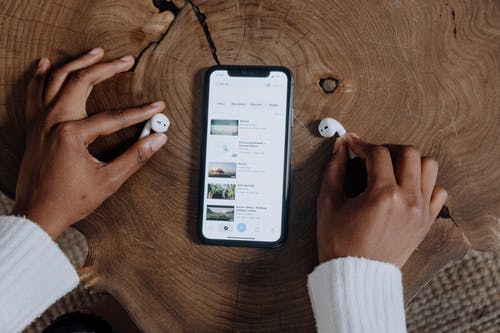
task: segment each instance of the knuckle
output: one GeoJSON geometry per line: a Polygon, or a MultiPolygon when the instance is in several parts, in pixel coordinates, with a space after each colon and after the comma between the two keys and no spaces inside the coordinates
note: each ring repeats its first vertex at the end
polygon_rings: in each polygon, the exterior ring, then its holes
{"type": "Polygon", "coordinates": [[[410,157],[416,156],[420,156],[420,152],[415,146],[407,145],[406,145],[401,148],[401,151],[404,156],[412,156],[410,157]]]}
{"type": "Polygon", "coordinates": [[[77,140],[78,138],[78,134],[77,132],[74,124],[70,122],[65,122],[59,124],[55,126],[54,131],[54,135],[58,141],[65,143],[71,143],[77,140]]]}
{"type": "Polygon", "coordinates": [[[445,197],[446,199],[448,196],[448,191],[443,187],[439,185],[435,185],[435,191],[439,196],[439,194],[445,197]]]}
{"type": "Polygon", "coordinates": [[[399,204],[402,202],[402,198],[400,192],[395,188],[397,187],[393,187],[389,189],[388,189],[386,194],[387,200],[393,204],[399,204]]]}
{"type": "Polygon", "coordinates": [[[53,72],[53,74],[49,76],[48,80],[49,84],[59,80],[65,77],[68,73],[68,71],[63,67],[61,67],[53,72]]]}
{"type": "Polygon", "coordinates": [[[419,201],[415,199],[412,199],[408,201],[406,206],[406,210],[411,217],[418,217],[422,216],[422,206],[419,201]]]}
{"type": "Polygon", "coordinates": [[[69,75],[69,77],[68,81],[74,84],[78,84],[87,81],[89,76],[89,72],[87,70],[83,69],[74,72],[69,75]]]}
{"type": "Polygon", "coordinates": [[[420,222],[425,222],[424,216],[421,207],[411,205],[408,209],[409,214],[412,218],[414,220],[420,222]]]}
{"type": "Polygon", "coordinates": [[[422,165],[428,167],[438,167],[438,163],[437,159],[431,156],[426,156],[422,158],[422,165]]]}
{"type": "Polygon", "coordinates": [[[112,119],[119,122],[123,122],[126,120],[127,116],[127,112],[123,109],[118,109],[110,111],[110,115],[112,119]]]}
{"type": "Polygon", "coordinates": [[[142,165],[146,163],[151,155],[151,147],[150,149],[149,145],[144,145],[144,144],[139,147],[139,148],[136,155],[138,164],[142,165]]]}
{"type": "Polygon", "coordinates": [[[376,200],[380,202],[389,204],[391,205],[397,203],[401,201],[400,194],[396,185],[384,185],[376,190],[375,196],[376,200]]]}
{"type": "Polygon", "coordinates": [[[372,147],[371,152],[372,156],[378,156],[390,154],[390,152],[388,148],[384,146],[377,145],[372,147]]]}
{"type": "Polygon", "coordinates": [[[447,191],[443,186],[439,185],[435,185],[436,191],[447,193],[448,193],[447,191]]]}

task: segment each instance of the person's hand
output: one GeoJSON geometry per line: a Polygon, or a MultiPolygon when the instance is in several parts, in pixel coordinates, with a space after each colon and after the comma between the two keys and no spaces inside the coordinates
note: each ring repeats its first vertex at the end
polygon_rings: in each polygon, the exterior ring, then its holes
{"type": "Polygon", "coordinates": [[[424,238],[437,216],[447,197],[447,192],[441,187],[436,185],[438,162],[430,157],[421,157],[420,152],[414,147],[397,145],[383,146],[366,143],[351,132],[344,141],[341,137],[335,142],[333,157],[326,169],[317,201],[317,233],[319,262],[323,263],[331,259],[350,256],[366,258],[394,264],[401,268],[424,238]],[[347,198],[344,194],[344,187],[348,147],[365,162],[368,176],[366,191],[353,198],[347,198]],[[390,155],[394,158],[394,166],[390,155]]]}
{"type": "Polygon", "coordinates": [[[99,136],[106,135],[146,120],[164,109],[165,104],[161,102],[139,107],[113,111],[102,112],[88,117],[86,110],[86,102],[93,86],[121,72],[125,72],[133,66],[134,60],[132,55],[107,62],[100,62],[104,54],[103,50],[98,48],[70,62],[53,72],[45,83],[50,67],[50,59],[42,58],[28,86],[26,113],[27,128],[25,150],[19,173],[16,190],[16,199],[12,214],[26,217],[41,226],[54,239],[69,226],[87,216],[122,185],[126,179],[144,165],[167,141],[166,135],[161,133],[153,134],[139,141],[110,163],[101,162],[91,155],[86,147],[99,136]]]}

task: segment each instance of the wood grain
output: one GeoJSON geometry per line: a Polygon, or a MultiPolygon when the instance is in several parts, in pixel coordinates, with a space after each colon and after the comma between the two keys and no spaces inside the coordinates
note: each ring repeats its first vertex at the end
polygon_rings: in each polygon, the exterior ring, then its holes
{"type": "MultiPolygon", "coordinates": [[[[315,248],[315,200],[323,167],[330,154],[332,142],[317,137],[315,129],[320,118],[332,116],[369,141],[413,144],[440,161],[439,181],[450,191],[450,212],[460,228],[449,220],[439,220],[403,270],[406,300],[410,300],[446,263],[462,257],[471,244],[475,249],[499,251],[499,185],[500,67],[500,3],[496,1],[284,1],[195,1],[205,18],[216,51],[211,47],[189,0],[174,19],[169,11],[160,12],[150,0],[76,2],[66,0],[37,2],[0,0],[0,186],[13,194],[23,143],[23,111],[27,73],[37,58],[46,55],[60,63],[97,45],[105,47],[110,57],[131,53],[138,57],[135,69],[97,87],[88,103],[89,113],[161,99],[167,100],[167,114],[173,122],[169,131],[169,145],[78,227],[89,240],[89,258],[80,275],[88,287],[107,290],[125,306],[133,318],[145,332],[184,331],[313,331],[314,323],[305,285],[307,275],[317,263],[315,248]],[[201,121],[202,71],[215,63],[215,55],[222,64],[279,64],[289,67],[295,75],[295,89],[292,164],[292,199],[288,242],[281,249],[271,250],[202,246],[196,238],[201,121]],[[335,91],[327,94],[319,83],[324,78],[337,79],[335,91]]],[[[139,126],[99,140],[91,151],[108,159],[136,138],[139,126]]]]}

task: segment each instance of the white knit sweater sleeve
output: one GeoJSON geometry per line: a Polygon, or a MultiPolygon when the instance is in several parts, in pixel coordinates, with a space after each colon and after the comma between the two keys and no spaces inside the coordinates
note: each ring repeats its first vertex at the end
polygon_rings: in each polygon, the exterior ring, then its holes
{"type": "Polygon", "coordinates": [[[53,240],[36,224],[24,218],[12,216],[0,216],[0,332],[20,332],[36,318],[47,308],[62,296],[78,285],[79,279],[75,270],[68,259],[53,240]]]}
{"type": "Polygon", "coordinates": [[[347,257],[332,260],[318,266],[308,277],[308,289],[316,321],[318,332],[351,333],[367,332],[372,333],[395,333],[406,332],[401,271],[394,265],[362,258],[347,257]]]}

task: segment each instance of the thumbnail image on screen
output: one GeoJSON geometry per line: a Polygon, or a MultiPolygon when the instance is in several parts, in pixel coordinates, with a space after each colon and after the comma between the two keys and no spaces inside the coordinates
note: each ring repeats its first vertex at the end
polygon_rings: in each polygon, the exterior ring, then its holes
{"type": "Polygon", "coordinates": [[[235,189],[236,185],[234,184],[208,184],[208,191],[207,198],[210,199],[217,199],[234,200],[235,198],[235,189]]]}
{"type": "Polygon", "coordinates": [[[210,134],[212,135],[216,135],[237,136],[238,134],[238,120],[228,120],[216,119],[212,119],[211,121],[210,130],[210,134]]]}
{"type": "Polygon", "coordinates": [[[227,221],[234,221],[234,206],[223,206],[207,205],[206,220],[227,221]]]}
{"type": "Polygon", "coordinates": [[[209,162],[208,176],[210,177],[221,178],[236,178],[236,163],[228,162],[209,162]]]}

